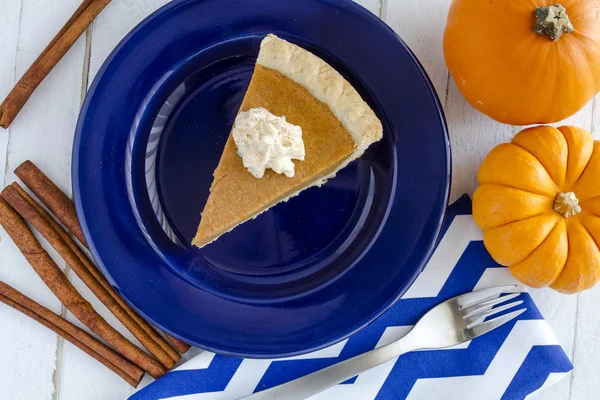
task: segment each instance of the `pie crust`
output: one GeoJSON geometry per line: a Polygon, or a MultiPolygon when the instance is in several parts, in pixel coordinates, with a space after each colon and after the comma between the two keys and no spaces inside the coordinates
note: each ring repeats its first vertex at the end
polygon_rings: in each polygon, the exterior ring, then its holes
{"type": "Polygon", "coordinates": [[[267,170],[263,178],[257,179],[246,170],[230,135],[214,174],[214,178],[193,245],[202,247],[244,222],[255,217],[280,202],[285,201],[311,186],[320,186],[352,161],[361,156],[369,145],[382,138],[382,124],[371,109],[362,99],[358,93],[341,75],[325,62],[306,50],[269,34],[263,41],[253,76],[239,111],[244,111],[256,107],[263,107],[278,116],[285,116],[288,122],[302,127],[306,153],[305,160],[295,162],[295,176],[291,178],[267,170]]]}

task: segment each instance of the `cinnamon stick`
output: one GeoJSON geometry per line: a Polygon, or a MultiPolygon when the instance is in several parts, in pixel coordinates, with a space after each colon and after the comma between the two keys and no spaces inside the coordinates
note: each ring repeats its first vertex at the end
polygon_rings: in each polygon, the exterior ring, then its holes
{"type": "MultiPolygon", "coordinates": [[[[85,240],[76,212],[75,207],[71,199],[47,176],[30,160],[26,160],[16,168],[14,172],[35,195],[78,240],[85,247],[89,249],[85,240]]],[[[117,294],[116,299],[131,316],[176,362],[180,356],[173,354],[174,350],[161,338],[149,324],[129,307],[126,304],[117,294]]],[[[180,353],[185,353],[191,346],[167,335],[170,340],[180,353]]],[[[48,214],[49,219],[55,222],[52,217],[48,214]]],[[[97,271],[97,267],[93,266],[93,269],[97,271]]],[[[102,275],[99,270],[97,274],[102,275]]],[[[77,246],[74,242],[73,245],[77,246]]]]}
{"type": "Polygon", "coordinates": [[[78,220],[74,205],[68,196],[57,186],[34,164],[29,159],[17,167],[14,171],[16,175],[40,200],[66,227],[86,248],[87,246],[85,239],[78,220]]]}
{"type": "Polygon", "coordinates": [[[178,339],[173,337],[165,332],[165,335],[173,345],[181,354],[185,354],[191,347],[190,345],[178,339]]]}
{"type": "Polygon", "coordinates": [[[55,66],[63,57],[104,8],[112,1],[110,0],[85,0],[42,53],[25,73],[0,106],[0,126],[7,128],[12,122],[35,90],[55,66]]]}
{"type": "Polygon", "coordinates": [[[166,371],[164,367],[130,342],[104,320],[76,290],[64,274],[42,247],[20,216],[4,199],[0,198],[0,223],[36,272],[48,287],[74,316],[86,326],[113,347],[119,353],[155,378],[162,376],[166,371]]]}
{"type": "Polygon", "coordinates": [[[86,284],[101,301],[102,287],[110,297],[105,300],[109,303],[104,303],[117,317],[151,353],[168,369],[172,368],[181,357],[174,348],[169,345],[153,328],[132,309],[125,302],[116,292],[107,280],[68,234],[18,183],[14,182],[4,191],[12,193],[12,199],[16,196],[13,190],[24,199],[29,207],[22,205],[18,208],[9,199],[5,198],[21,215],[27,221],[39,231],[69,264],[86,284]],[[77,264],[73,265],[64,257],[73,257],[60,242],[61,239],[80,261],[72,260],[77,264]],[[35,212],[42,217],[43,221],[37,221],[35,225],[31,219],[35,212]],[[85,279],[77,272],[82,266],[88,271],[91,277],[84,271],[85,279]],[[57,233],[60,240],[53,235],[52,231],[57,233]]]}
{"type": "Polygon", "coordinates": [[[86,0],[82,2],[82,3],[70,18],[47,46],[33,63],[32,66],[40,62],[41,59],[52,49],[59,39],[63,37],[68,29],[80,18],[83,13],[95,0],[86,0]]]}
{"type": "Polygon", "coordinates": [[[97,360],[120,376],[133,386],[137,387],[144,374],[143,370],[123,357],[107,346],[102,343],[86,332],[27,297],[5,283],[0,282],[0,301],[12,307],[28,316],[53,331],[79,348],[97,360]]]}
{"type": "MultiPolygon", "coordinates": [[[[164,366],[169,369],[175,365],[175,361],[134,321],[99,282],[89,270],[89,269],[60,236],[36,209],[15,189],[16,185],[10,185],[1,192],[1,196],[32,226],[42,235],[67,263],[92,292],[140,342],[164,366]]],[[[107,287],[111,285],[106,282],[107,287]]]]}

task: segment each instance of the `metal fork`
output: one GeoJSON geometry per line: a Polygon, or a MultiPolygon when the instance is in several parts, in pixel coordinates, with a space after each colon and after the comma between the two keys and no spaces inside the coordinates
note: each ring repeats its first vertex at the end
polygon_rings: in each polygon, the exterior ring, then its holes
{"type": "Polygon", "coordinates": [[[426,313],[405,337],[394,342],[298,379],[243,398],[242,400],[303,400],[399,356],[405,353],[421,349],[438,349],[454,346],[482,335],[512,320],[524,312],[524,308],[487,320],[491,316],[506,311],[523,303],[523,301],[516,301],[506,304],[502,304],[517,297],[520,293],[507,294],[499,296],[503,293],[516,291],[516,285],[509,285],[484,289],[464,294],[441,303],[426,313]]]}

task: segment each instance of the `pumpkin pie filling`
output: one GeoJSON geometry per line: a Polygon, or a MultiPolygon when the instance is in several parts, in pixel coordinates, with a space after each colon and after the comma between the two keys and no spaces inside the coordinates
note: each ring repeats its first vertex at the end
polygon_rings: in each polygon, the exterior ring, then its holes
{"type": "MultiPolygon", "coordinates": [[[[351,133],[329,105],[320,100],[306,87],[277,70],[260,64],[260,56],[249,86],[240,108],[240,112],[259,107],[264,108],[276,116],[284,116],[288,122],[301,127],[306,154],[304,161],[295,161],[295,175],[291,178],[268,169],[262,178],[256,178],[244,166],[231,133],[228,139],[219,163],[214,173],[214,178],[210,191],[193,244],[199,247],[206,245],[243,222],[253,218],[279,202],[284,201],[309,187],[320,185],[348,163],[359,156],[372,141],[365,140],[366,144],[356,141],[356,134],[351,133]]],[[[273,38],[287,46],[293,46],[293,51],[300,51],[310,54],[296,46],[270,35],[273,38]]],[[[378,141],[381,136],[381,124],[376,118],[375,129],[379,128],[379,135],[374,131],[378,141]]],[[[342,79],[336,72],[333,78],[342,79]]],[[[324,66],[317,64],[317,68],[323,70],[324,66]]],[[[359,100],[368,108],[352,88],[359,100]]],[[[334,70],[319,59],[320,63],[334,70]]],[[[342,85],[342,94],[347,88],[342,85]]],[[[367,117],[366,122],[373,123],[367,117]]],[[[310,57],[317,59],[312,53],[310,57]]],[[[351,88],[344,80],[345,85],[351,88]]]]}

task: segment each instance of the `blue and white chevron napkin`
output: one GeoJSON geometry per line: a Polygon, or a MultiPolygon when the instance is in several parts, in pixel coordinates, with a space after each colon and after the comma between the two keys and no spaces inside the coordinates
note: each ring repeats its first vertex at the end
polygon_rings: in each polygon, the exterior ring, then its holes
{"type": "MultiPolygon", "coordinates": [[[[370,326],[346,340],[330,347],[304,356],[275,360],[256,360],[232,358],[204,352],[132,396],[129,400],[167,400],[234,399],[278,385],[386,344],[403,336],[425,312],[440,302],[460,294],[484,287],[516,283],[509,271],[495,263],[483,246],[481,232],[472,219],[470,198],[464,196],[450,206],[442,238],[431,260],[415,282],[400,301],[370,326]]],[[[528,294],[524,294],[523,299],[528,310],[517,319],[486,335],[450,349],[408,353],[310,399],[336,400],[403,399],[426,400],[459,400],[523,399],[534,392],[555,383],[569,373],[573,366],[528,294]]]]}

